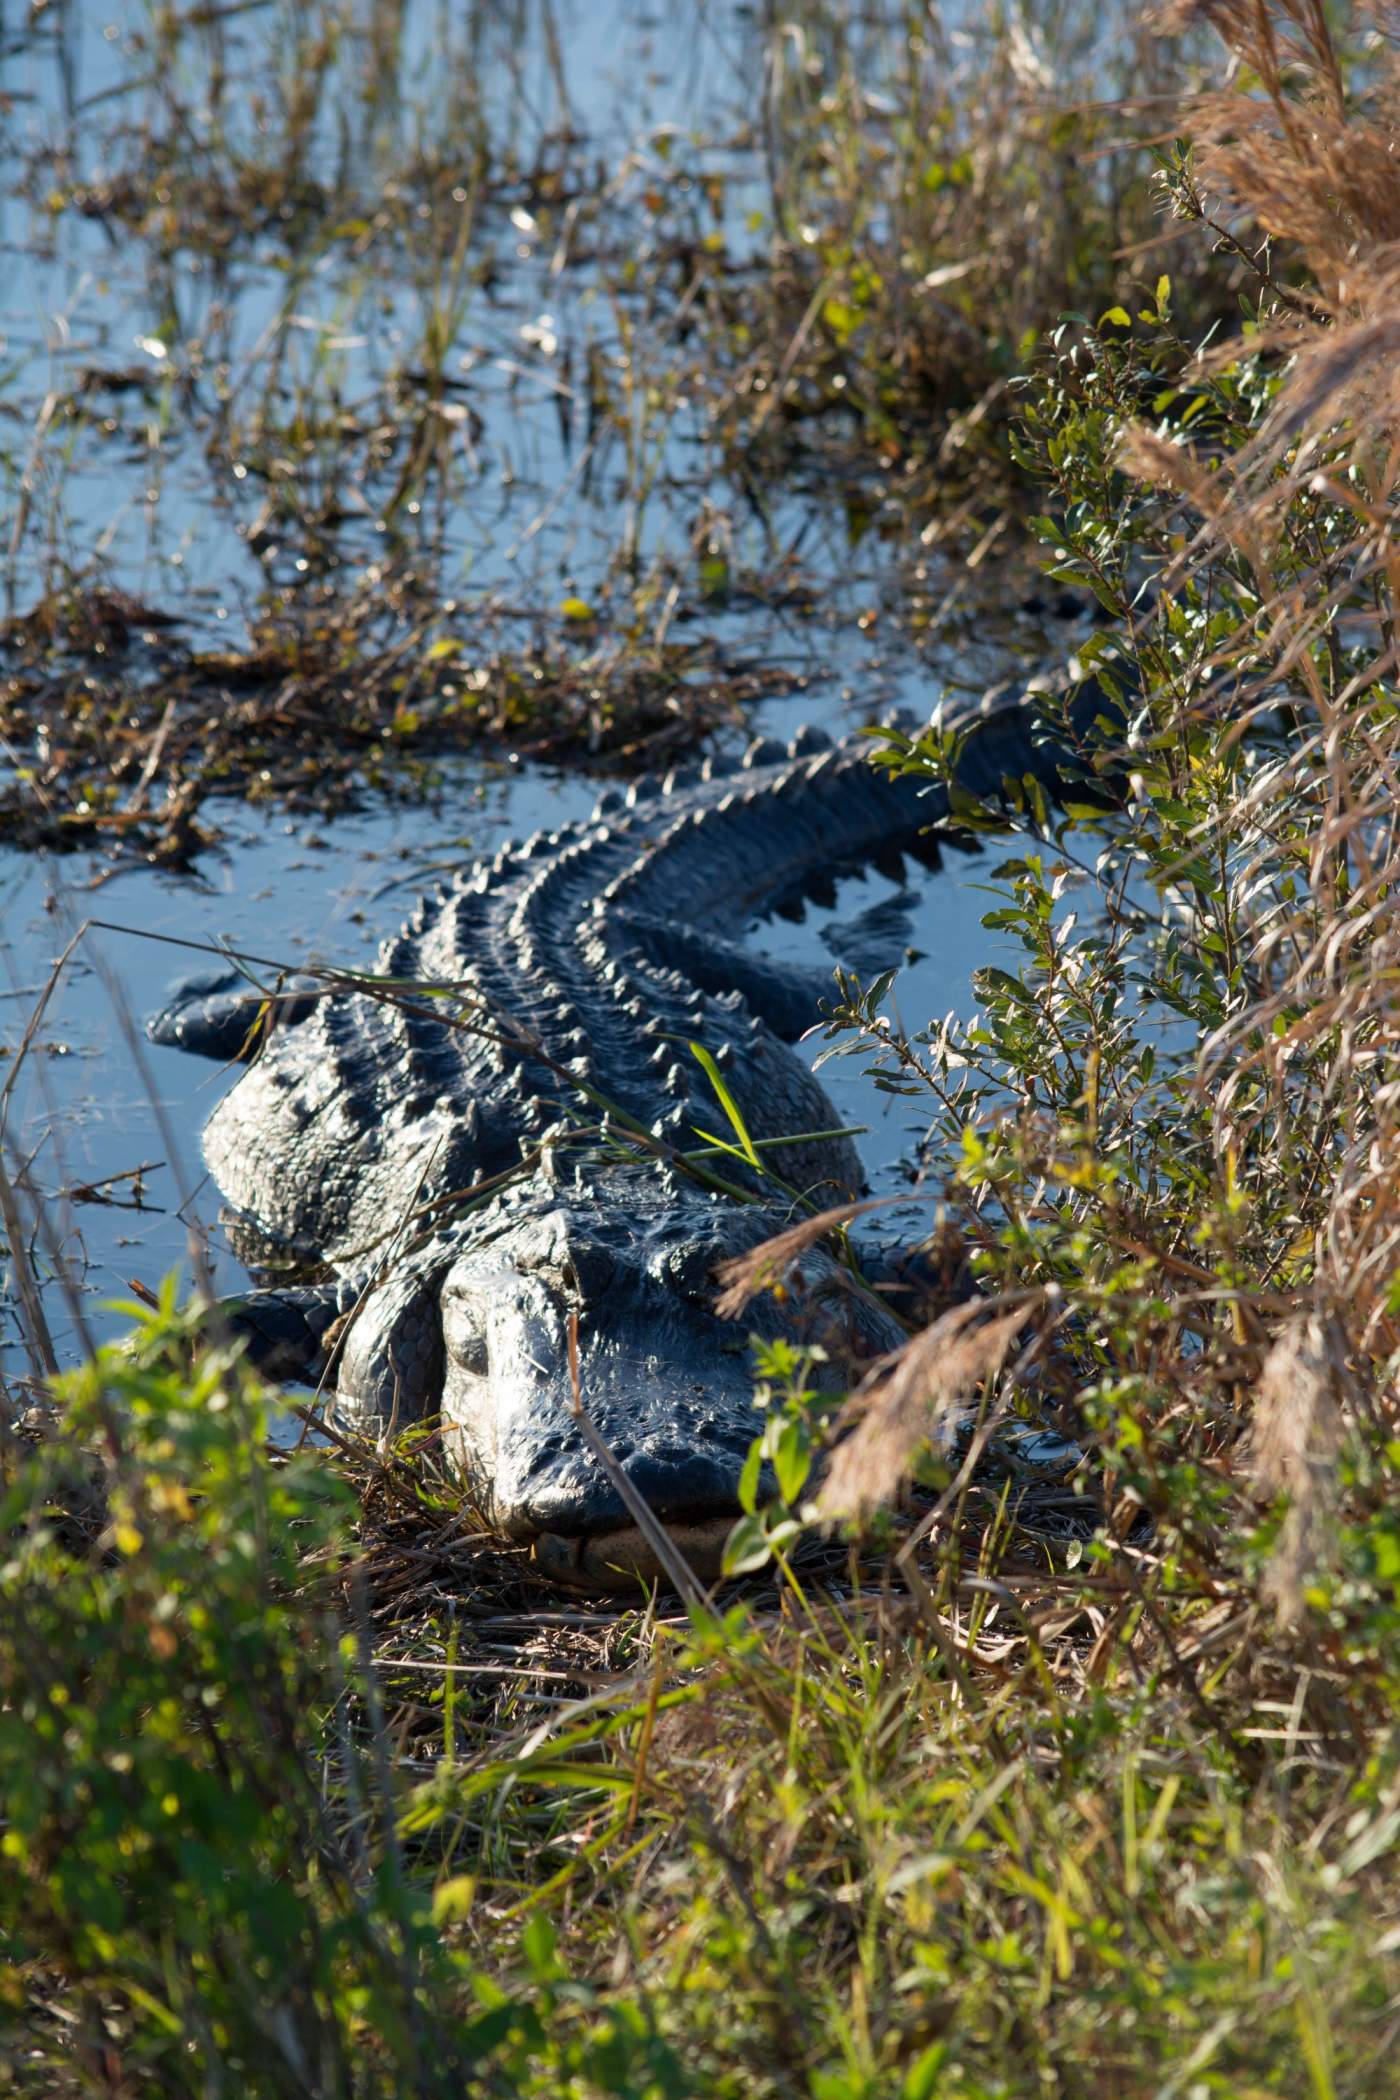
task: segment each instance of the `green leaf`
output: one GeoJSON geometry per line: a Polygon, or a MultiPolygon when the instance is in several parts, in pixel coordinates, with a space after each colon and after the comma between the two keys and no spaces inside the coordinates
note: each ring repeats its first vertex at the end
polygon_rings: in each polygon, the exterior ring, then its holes
{"type": "Polygon", "coordinates": [[[795,1502],[806,1483],[810,1471],[811,1455],[800,1423],[793,1421],[784,1424],[775,1442],[773,1453],[773,1463],[781,1498],[789,1505],[795,1502]]]}
{"type": "Polygon", "coordinates": [[[691,1040],[688,1046],[704,1071],[734,1131],[745,1158],[756,1170],[762,1166],[738,1106],[728,1088],[711,1053],[701,1044],[691,1040]]]}
{"type": "Polygon", "coordinates": [[[541,1981],[556,1979],[563,1973],[558,1954],[556,1934],[553,1925],[542,1912],[536,1911],[531,1915],[521,1934],[521,1949],[532,1972],[541,1981]]]}
{"type": "Polygon", "coordinates": [[[1123,328],[1130,328],[1132,324],[1130,314],[1120,305],[1116,305],[1106,310],[1100,317],[1098,326],[1103,327],[1107,322],[1123,328]]]}
{"type": "Polygon", "coordinates": [[[722,1563],[723,1573],[728,1576],[754,1572],[766,1566],[772,1555],[766,1530],[761,1517],[756,1514],[747,1514],[739,1519],[733,1528],[726,1543],[722,1563]]]}
{"type": "Polygon", "coordinates": [[[907,2071],[901,2089],[900,2100],[935,2100],[941,2080],[940,2073],[947,2060],[947,2045],[941,2041],[934,2043],[917,2058],[907,2071]]]}
{"type": "Polygon", "coordinates": [[[985,997],[987,991],[995,992],[1017,1004],[1033,1010],[1037,1005],[1032,994],[1014,977],[1004,970],[994,966],[987,966],[975,972],[974,981],[980,997],[985,997]]]}
{"type": "Polygon", "coordinates": [[[477,1883],[471,1875],[456,1875],[438,1884],[432,1893],[431,1914],[433,1923],[439,1926],[463,1920],[468,1917],[475,1901],[477,1883]]]}

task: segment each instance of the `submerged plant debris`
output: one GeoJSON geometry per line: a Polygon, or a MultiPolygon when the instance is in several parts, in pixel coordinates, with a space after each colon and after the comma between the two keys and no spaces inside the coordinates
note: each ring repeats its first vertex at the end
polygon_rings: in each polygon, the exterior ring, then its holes
{"type": "Polygon", "coordinates": [[[379,592],[348,604],[334,595],[320,613],[304,597],[287,627],[258,624],[243,650],[199,648],[179,639],[179,622],[111,591],[53,599],[0,630],[0,710],[11,755],[25,758],[0,779],[0,827],[16,845],[70,848],[104,842],[167,864],[185,864],[213,838],[205,801],[230,794],[328,815],[373,788],[404,796],[432,786],[432,758],[472,747],[629,772],[669,763],[717,729],[741,722],[746,705],[798,683],[800,674],[762,661],[745,663],[708,638],[639,643],[600,635],[593,619],[573,623],[593,631],[592,643],[542,632],[535,647],[492,648],[481,615],[461,634],[451,604],[387,616],[379,592]]]}
{"type": "Polygon", "coordinates": [[[928,15],[920,34],[805,2],[775,34],[746,9],[687,7],[655,20],[635,5],[338,0],[179,10],[111,5],[42,8],[8,32],[0,60],[12,118],[0,151],[17,264],[6,308],[0,463],[9,499],[0,659],[0,836],[55,846],[102,839],[178,864],[213,828],[209,796],[279,797],[322,807],[356,788],[411,785],[432,753],[484,739],[538,756],[638,768],[728,725],[834,623],[851,635],[842,673],[893,650],[917,667],[940,648],[1018,538],[1005,442],[1010,382],[1045,315],[1117,296],[1124,254],[1155,230],[1148,165],[1085,100],[1161,84],[1175,62],[1133,24],[1073,4],[1038,38],[928,15]]]}

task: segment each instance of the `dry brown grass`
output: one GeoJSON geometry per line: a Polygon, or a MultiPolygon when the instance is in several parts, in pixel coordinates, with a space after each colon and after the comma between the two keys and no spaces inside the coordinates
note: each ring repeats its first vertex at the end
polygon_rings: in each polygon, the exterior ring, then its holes
{"type": "MultiPolygon", "coordinates": [[[[1363,6],[1346,19],[1352,50],[1344,62],[1323,8],[1312,0],[1200,0],[1176,14],[1213,23],[1232,49],[1234,84],[1198,100],[1188,112],[1201,183],[1258,254],[1267,289],[1260,345],[1287,358],[1280,389],[1251,446],[1220,463],[1203,443],[1192,456],[1135,431],[1124,459],[1132,472],[1182,490],[1200,518],[1184,567],[1235,559],[1260,583],[1256,634],[1226,644],[1227,664],[1258,639],[1297,713],[1296,734],[1236,818],[1243,838],[1274,810],[1290,810],[1308,880],[1302,900],[1280,912],[1276,887],[1264,881],[1253,941],[1260,991],[1207,1046],[1200,1077],[1213,1096],[1220,1155],[1268,1118],[1286,1115],[1335,1139],[1316,1165],[1330,1196],[1315,1242],[1314,1301],[1280,1337],[1260,1379],[1261,1437],[1271,1444],[1285,1415],[1298,1429],[1317,1378],[1302,1366],[1361,1352],[1377,1402],[1395,1406],[1390,1359],[1400,1340],[1388,1299],[1400,1260],[1400,1207],[1397,1203],[1397,937],[1393,901],[1400,875],[1400,727],[1394,704],[1400,474],[1400,71],[1389,8],[1363,6]],[[1300,506],[1326,507],[1328,535],[1300,548],[1296,536],[1300,506]]],[[[1277,865],[1277,837],[1264,825],[1240,889],[1277,865]]]]}
{"type": "Polygon", "coordinates": [[[896,1498],[915,1457],[983,1387],[995,1381],[1037,1305],[1036,1294],[1021,1304],[999,1310],[999,1300],[954,1306],[905,1346],[876,1365],[852,1396],[836,1428],[851,1430],[835,1450],[819,1496],[819,1511],[826,1519],[864,1519],[896,1498]]]}

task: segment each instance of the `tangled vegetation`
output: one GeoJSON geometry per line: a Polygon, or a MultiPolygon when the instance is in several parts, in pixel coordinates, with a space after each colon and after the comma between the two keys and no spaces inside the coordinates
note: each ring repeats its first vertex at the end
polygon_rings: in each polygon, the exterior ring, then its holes
{"type": "MultiPolygon", "coordinates": [[[[1178,243],[1131,294],[1069,317],[1016,388],[1015,470],[1037,485],[1049,571],[1102,606],[1077,692],[1041,702],[1064,788],[1054,806],[1027,781],[958,802],[959,820],[1008,837],[992,921],[1022,943],[1022,968],[982,974],[978,1016],[906,1031],[882,982],[846,980],[828,1043],[928,1110],[943,1213],[933,1251],[980,1281],[829,1418],[811,1397],[799,1354],[770,1351],[760,1386],[781,1501],[744,1519],[732,1561],[760,1577],[681,1611],[657,1595],[622,1613],[563,1598],[474,1529],[428,1438],[402,1450],[269,1453],[254,1381],[197,1316],[164,1301],[0,1442],[0,2093],[809,2095],[815,2100],[1362,2098],[1395,2092],[1400,2022],[1400,1469],[1395,900],[1400,844],[1394,328],[1400,63],[1379,10],[1336,25],[1314,0],[1193,0],[1179,27],[1220,32],[1226,84],[1173,109],[1158,182],[1178,243]],[[976,1462],[999,1419],[1047,1411],[1088,1453],[1057,1516],[976,1462]],[[1202,339],[1195,279],[1248,292],[1241,325],[1202,339]],[[939,1434],[970,1403],[981,1425],[965,1450],[939,1434]]],[[[943,773],[957,731],[872,739],[874,762],[943,773]]],[[[769,1258],[729,1278],[731,1305],[781,1279],[769,1258]]]]}
{"type": "MultiPolygon", "coordinates": [[[[1160,240],[1148,163],[1110,107],[1115,94],[1158,95],[1183,63],[1123,8],[1060,0],[1040,21],[814,3],[722,22],[697,3],[690,30],[725,84],[694,126],[657,122],[613,136],[587,27],[543,0],[445,10],[426,0],[328,0],[186,11],[115,3],[110,34],[61,8],[35,13],[34,52],[55,44],[66,106],[0,164],[31,213],[33,265],[84,288],[39,353],[15,352],[0,403],[0,473],[11,505],[0,650],[0,837],[61,848],[99,843],[178,865],[212,832],[221,796],[327,807],[366,787],[415,790],[441,753],[484,743],[637,771],[712,733],[777,682],[779,651],[714,636],[739,608],[763,607],[801,626],[823,602],[873,628],[869,597],[841,597],[842,549],[804,553],[816,515],[838,544],[1003,549],[1023,495],[1006,453],[1011,387],[1048,318],[1126,297],[1140,244],[1160,240]]],[[[883,593],[882,630],[925,652],[937,639],[943,593],[900,574],[883,593]]],[[[1232,304],[1236,269],[1180,268],[1177,295],[1204,320],[1232,304]]]]}

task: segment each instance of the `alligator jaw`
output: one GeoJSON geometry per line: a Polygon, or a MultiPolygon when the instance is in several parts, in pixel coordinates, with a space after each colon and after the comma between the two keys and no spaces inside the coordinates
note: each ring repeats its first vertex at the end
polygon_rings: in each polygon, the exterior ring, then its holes
{"type": "MultiPolygon", "coordinates": [[[[660,1565],[655,1551],[638,1526],[630,1525],[588,1537],[571,1537],[556,1533],[542,1533],[533,1542],[533,1559],[539,1570],[561,1586],[620,1593],[636,1592],[638,1585],[665,1578],[668,1571],[660,1565]]],[[[701,1582],[708,1584],[721,1577],[724,1548],[735,1518],[727,1516],[687,1523],[666,1524],[662,1528],[679,1557],[701,1582]]]]}
{"type": "Polygon", "coordinates": [[[673,1332],[674,1353],[667,1362],[657,1351],[642,1358],[599,1341],[582,1356],[582,1397],[589,1427],[608,1453],[608,1463],[598,1459],[566,1380],[511,1374],[497,1355],[490,1377],[462,1379],[450,1363],[443,1404],[444,1444],[495,1530],[521,1542],[554,1539],[553,1561],[594,1569],[601,1548],[637,1568],[642,1547],[625,1541],[638,1499],[671,1532],[700,1539],[717,1530],[720,1543],[739,1513],[738,1478],[761,1419],[754,1406],[751,1370],[744,1354],[697,1358],[693,1338],[673,1332]]]}

